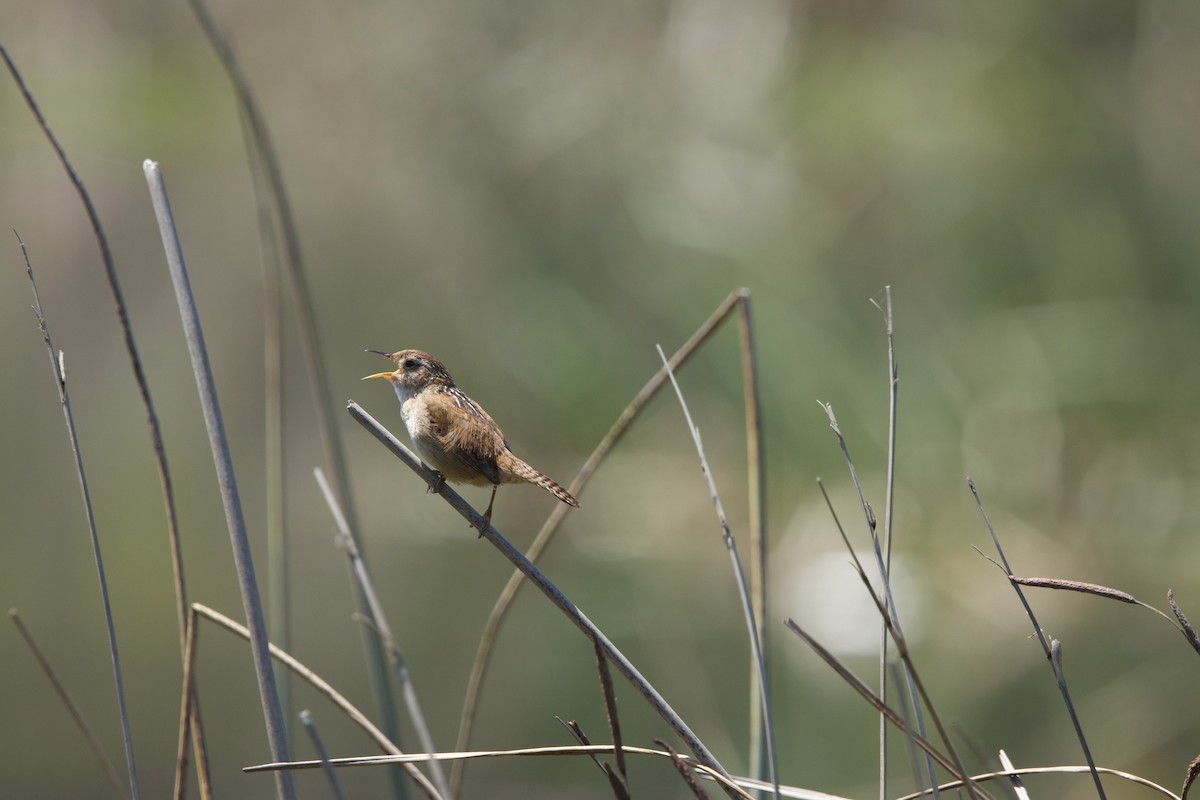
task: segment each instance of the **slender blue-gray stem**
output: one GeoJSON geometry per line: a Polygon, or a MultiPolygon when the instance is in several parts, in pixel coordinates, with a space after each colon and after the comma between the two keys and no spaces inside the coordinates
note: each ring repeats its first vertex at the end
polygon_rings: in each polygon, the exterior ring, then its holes
{"type": "MultiPolygon", "coordinates": [[[[202,330],[162,174],[157,163],[147,158],[143,166],[175,291],[212,451],[231,541],[236,571],[242,596],[269,742],[273,758],[288,760],[286,733],[270,656],[268,636],[245,521],[214,382],[204,342],[202,330]]],[[[276,774],[276,786],[280,798],[291,800],[295,795],[292,777],[276,774]]]]}
{"type": "Polygon", "coordinates": [[[299,715],[299,720],[306,730],[322,764],[325,773],[330,784],[330,788],[337,800],[346,800],[343,788],[336,770],[329,761],[329,755],[311,714],[310,710],[302,710],[299,715]]]}

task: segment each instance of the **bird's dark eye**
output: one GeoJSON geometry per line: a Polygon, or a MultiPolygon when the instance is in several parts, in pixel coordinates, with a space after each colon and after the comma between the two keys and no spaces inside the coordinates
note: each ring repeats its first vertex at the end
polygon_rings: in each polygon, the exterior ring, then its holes
{"type": "Polygon", "coordinates": [[[419,361],[412,358],[405,359],[403,366],[407,370],[413,370],[419,366],[419,361]]]}

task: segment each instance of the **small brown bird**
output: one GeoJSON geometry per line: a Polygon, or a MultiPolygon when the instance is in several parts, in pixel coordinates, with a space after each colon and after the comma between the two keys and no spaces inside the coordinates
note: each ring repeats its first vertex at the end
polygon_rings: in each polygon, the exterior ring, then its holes
{"type": "Polygon", "coordinates": [[[439,484],[431,490],[437,492],[444,481],[494,487],[480,530],[481,534],[490,521],[496,490],[501,483],[529,483],[542,487],[569,506],[578,507],[579,503],[566,489],[513,454],[501,430],[491,416],[457,387],[443,364],[429,353],[410,349],[390,353],[379,350],[366,350],[384,356],[394,362],[397,370],[368,376],[362,379],[383,378],[391,382],[401,403],[401,413],[416,451],[423,461],[440,474],[439,484]]]}

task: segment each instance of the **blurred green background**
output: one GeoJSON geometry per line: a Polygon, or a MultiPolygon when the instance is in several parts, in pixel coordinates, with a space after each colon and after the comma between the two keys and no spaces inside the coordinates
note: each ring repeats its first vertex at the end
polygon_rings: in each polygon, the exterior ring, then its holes
{"type": "MultiPolygon", "coordinates": [[[[565,484],[656,365],[655,343],[674,350],[733,288],[750,288],[763,377],[774,589],[770,623],[782,777],[786,783],[865,797],[876,776],[874,715],[778,624],[790,615],[871,677],[876,627],[814,483],[821,475],[857,543],[866,544],[852,486],[818,400],[833,402],[875,509],[882,511],[888,381],[881,317],[868,300],[894,285],[900,382],[896,535],[898,601],[926,682],[979,770],[1003,747],[1018,765],[1080,763],[1079,749],[1031,629],[1001,574],[971,549],[989,546],[964,478],[974,476],[1017,572],[1109,583],[1163,608],[1168,587],[1197,616],[1200,342],[1200,6],[1189,2],[673,2],[223,3],[211,9],[234,43],[277,143],[301,234],[338,402],[351,398],[399,432],[399,407],[386,384],[357,380],[386,366],[362,348],[427,348],[503,425],[515,451],[565,484]]],[[[153,157],[164,171],[202,314],[265,592],[263,290],[253,197],[233,94],[185,2],[11,0],[0,9],[0,33],[93,196],[112,245],[175,474],[191,599],[242,616],[208,445],[140,164],[153,157]]],[[[171,785],[180,671],[164,517],[147,431],[94,240],[77,198],[8,78],[0,88],[0,227],[17,229],[30,249],[55,344],[63,351],[111,585],[144,793],[163,797],[171,785]]],[[[543,562],[547,572],[631,657],[732,771],[746,773],[747,651],[728,561],[677,403],[659,397],[594,480],[543,562]]],[[[0,508],[0,604],[19,608],[118,764],[122,761],[97,583],[66,438],[15,237],[0,249],[0,508]]],[[[477,634],[511,568],[339,409],[366,550],[439,747],[450,749],[477,634]]],[[[1177,788],[1198,747],[1196,657],[1166,624],[1134,607],[1045,592],[1032,595],[1044,627],[1064,643],[1068,676],[1097,761],[1177,788]]],[[[310,472],[322,459],[308,383],[289,311],[286,362],[286,490],[296,654],[365,709],[372,709],[347,574],[310,472]]],[[[555,714],[608,738],[589,645],[537,595],[523,593],[503,634],[480,714],[479,747],[569,744],[555,714]]],[[[110,797],[86,748],[10,624],[0,631],[0,792],[11,797],[110,797]]],[[[268,759],[247,649],[226,632],[201,630],[200,678],[218,797],[264,797],[272,782],[239,769],[268,759]]],[[[681,375],[736,534],[746,541],[744,435],[736,329],[727,326],[681,375]]],[[[468,775],[468,798],[610,797],[602,777],[586,760],[477,763],[468,775]]],[[[495,522],[525,546],[555,501],[530,487],[500,491],[495,522]]],[[[371,753],[371,745],[302,687],[294,708],[312,708],[334,755],[371,753]]],[[[627,742],[646,745],[667,730],[619,683],[627,742]]],[[[635,762],[634,797],[687,796],[667,766],[635,762]]],[[[382,796],[383,771],[345,773],[352,796],[382,796]]],[[[1059,798],[1093,796],[1086,777],[1038,784],[1059,798]]],[[[304,795],[323,793],[319,775],[304,776],[304,795]]],[[[898,763],[895,794],[912,784],[898,763]]]]}

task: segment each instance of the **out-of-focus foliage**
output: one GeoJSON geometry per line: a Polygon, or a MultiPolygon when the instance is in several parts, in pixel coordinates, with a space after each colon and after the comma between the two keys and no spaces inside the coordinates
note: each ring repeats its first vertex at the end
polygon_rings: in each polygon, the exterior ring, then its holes
{"type": "MultiPolygon", "coordinates": [[[[859,589],[813,482],[823,476],[860,547],[867,545],[841,456],[816,400],[833,402],[876,510],[882,512],[887,390],[881,319],[868,300],[894,285],[900,382],[896,532],[898,601],[938,708],[983,755],[1004,747],[1019,765],[1081,761],[1049,672],[1004,579],[970,548],[987,544],[963,478],[974,476],[1018,572],[1111,583],[1161,607],[1171,586],[1186,610],[1199,613],[1196,483],[1200,482],[1200,226],[1200,9],[1190,2],[963,2],[321,2],[215,4],[261,103],[286,173],[337,392],[399,429],[399,411],[387,386],[357,382],[383,365],[362,348],[427,348],[501,421],[515,450],[565,483],[656,365],[655,343],[677,347],[732,288],[751,288],[763,377],[775,594],[770,620],[783,780],[842,794],[865,791],[875,776],[874,718],[776,623],[791,615],[870,676],[874,624],[855,610],[859,589]]],[[[253,530],[263,531],[263,285],[253,197],[233,94],[184,3],[11,0],[0,9],[0,33],[94,197],[111,241],[176,475],[191,597],[234,614],[240,609],[202,422],[140,165],[160,161],[179,221],[253,530]]],[[[179,665],[163,514],[144,422],[92,235],[73,192],[9,80],[0,81],[0,227],[17,229],[29,247],[56,345],[64,350],[125,656],[144,792],[161,796],[170,784],[179,665]]],[[[657,400],[586,491],[544,566],[640,666],[734,772],[745,772],[746,647],[724,551],[678,408],[657,400]]],[[[119,745],[94,572],[64,434],[15,239],[0,249],[0,604],[20,608],[114,755],[119,745]]],[[[449,749],[478,630],[509,569],[347,418],[343,420],[364,541],[439,745],[449,749]]],[[[1176,786],[1196,748],[1194,657],[1171,630],[1140,611],[1083,597],[1032,593],[1043,623],[1065,646],[1068,675],[1098,761],[1176,786]]],[[[350,590],[309,470],[321,459],[308,385],[290,316],[286,375],[287,497],[298,655],[369,709],[350,590]]],[[[553,715],[579,720],[596,740],[607,736],[588,643],[530,593],[504,631],[482,712],[479,745],[504,747],[567,742],[553,715]]],[[[11,796],[96,796],[97,769],[12,630],[0,631],[0,787],[11,796]]],[[[247,651],[220,632],[201,633],[201,682],[221,797],[264,796],[271,782],[237,770],[267,758],[247,651]]],[[[737,534],[746,534],[740,368],[732,326],[681,374],[737,534]]],[[[474,766],[468,797],[605,796],[604,779],[585,761],[474,766]]],[[[495,522],[525,544],[553,501],[530,488],[500,491],[495,522]]],[[[311,706],[338,755],[371,749],[315,697],[300,689],[295,708],[311,706]]],[[[637,766],[634,796],[684,796],[668,768],[637,766]]],[[[623,687],[628,741],[644,744],[664,731],[623,687]]],[[[357,796],[379,795],[383,775],[364,769],[346,775],[357,796]]],[[[1080,781],[1055,786],[1061,797],[1090,791],[1080,781]]]]}

